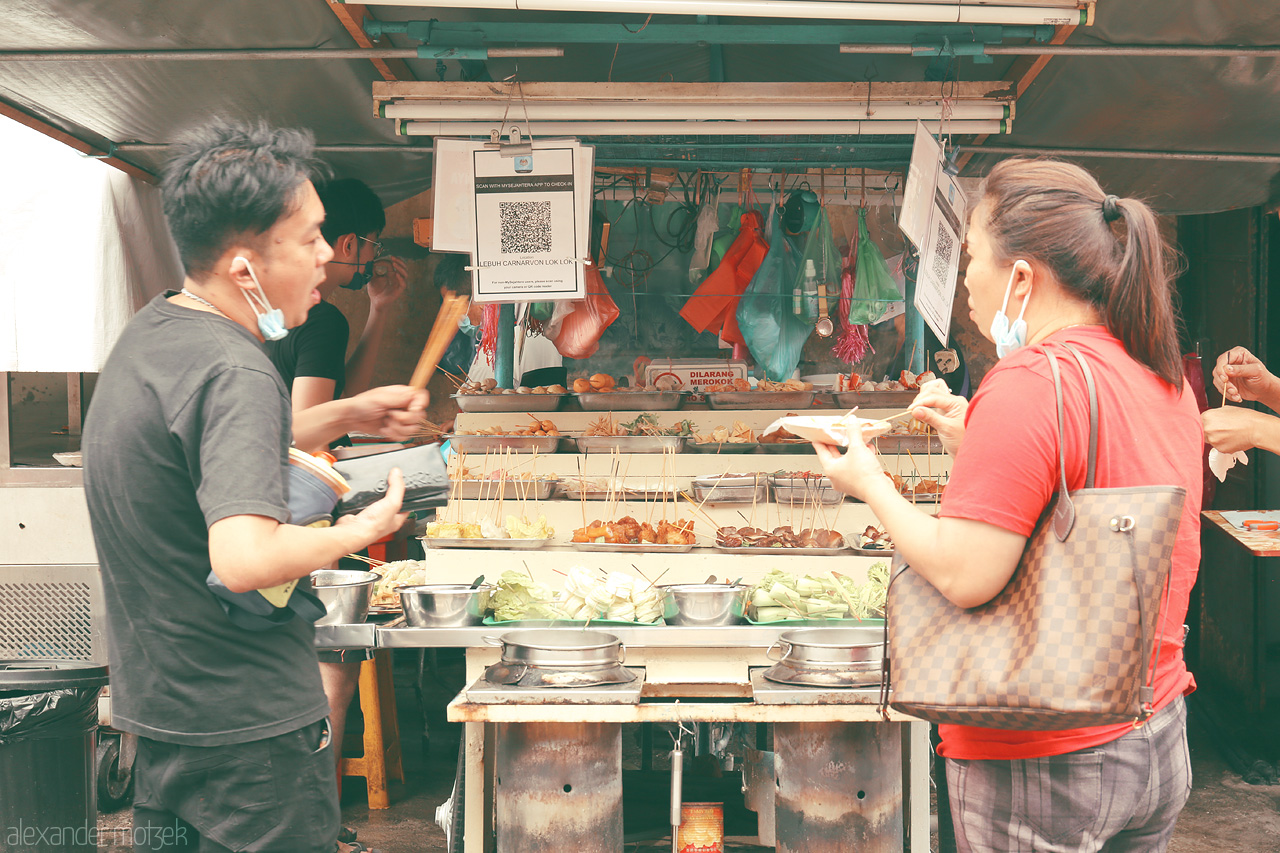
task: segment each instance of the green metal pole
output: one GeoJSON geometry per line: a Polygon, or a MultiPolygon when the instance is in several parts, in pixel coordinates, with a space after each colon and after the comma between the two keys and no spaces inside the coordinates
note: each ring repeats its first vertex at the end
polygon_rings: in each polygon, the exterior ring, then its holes
{"type": "Polygon", "coordinates": [[[499,388],[514,388],[514,376],[515,308],[514,304],[507,303],[500,306],[498,335],[495,364],[495,380],[499,388]]]}

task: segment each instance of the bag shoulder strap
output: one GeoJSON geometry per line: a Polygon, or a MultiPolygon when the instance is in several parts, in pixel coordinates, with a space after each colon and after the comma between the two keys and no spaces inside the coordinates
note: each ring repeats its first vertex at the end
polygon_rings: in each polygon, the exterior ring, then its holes
{"type": "MultiPolygon", "coordinates": [[[[1064,397],[1058,358],[1051,346],[1044,351],[1054,380],[1058,426],[1059,476],[1059,493],[1053,516],[1054,533],[1060,541],[1064,541],[1070,534],[1075,522],[1075,509],[1070,497],[1065,471],[1065,414],[1064,397]]],[[[1090,411],[1090,436],[1085,488],[1093,488],[1096,472],[1096,455],[1098,432],[1098,411],[1096,387],[1090,370],[1082,355],[1069,344],[1064,344],[1080,365],[1083,371],[1088,391],[1090,411]]]]}

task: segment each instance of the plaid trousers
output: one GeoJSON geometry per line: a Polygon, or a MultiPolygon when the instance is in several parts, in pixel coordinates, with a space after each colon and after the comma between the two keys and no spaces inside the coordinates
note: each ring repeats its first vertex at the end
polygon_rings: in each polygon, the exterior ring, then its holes
{"type": "Polygon", "coordinates": [[[1099,747],[1050,757],[1014,760],[947,760],[947,778],[958,851],[962,853],[1161,853],[1166,850],[1178,817],[1191,790],[1191,767],[1186,735],[1186,704],[1180,696],[1141,727],[1099,747]]]}

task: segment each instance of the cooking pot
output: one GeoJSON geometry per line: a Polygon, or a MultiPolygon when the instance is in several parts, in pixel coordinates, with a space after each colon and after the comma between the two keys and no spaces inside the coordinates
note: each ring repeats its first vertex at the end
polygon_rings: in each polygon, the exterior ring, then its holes
{"type": "Polygon", "coordinates": [[[500,637],[484,637],[485,643],[502,646],[502,662],[511,665],[525,665],[553,669],[580,668],[614,668],[625,661],[625,650],[621,641],[615,636],[606,632],[571,629],[528,629],[507,632],[500,637]]]}
{"type": "Polygon", "coordinates": [[[400,587],[398,591],[406,621],[410,627],[429,628],[439,628],[480,625],[493,587],[486,585],[473,587],[467,584],[429,584],[400,587]]]}
{"type": "Polygon", "coordinates": [[[737,624],[743,621],[747,587],[740,584],[702,584],[673,584],[660,587],[664,594],[664,620],[668,625],[683,626],[717,626],[737,624]]]}
{"type": "Polygon", "coordinates": [[[769,659],[793,665],[800,668],[833,667],[867,668],[869,663],[879,668],[884,655],[884,632],[882,627],[867,626],[846,628],[813,628],[783,632],[766,653],[769,659]],[[777,648],[783,649],[780,657],[773,657],[772,652],[777,648]]]}

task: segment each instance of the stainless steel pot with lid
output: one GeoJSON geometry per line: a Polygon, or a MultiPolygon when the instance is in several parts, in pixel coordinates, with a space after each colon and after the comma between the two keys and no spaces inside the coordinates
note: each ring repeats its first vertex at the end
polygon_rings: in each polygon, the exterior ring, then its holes
{"type": "Polygon", "coordinates": [[[491,683],[527,687],[581,687],[631,682],[636,676],[624,667],[625,649],[617,636],[603,632],[572,629],[526,629],[506,633],[499,637],[484,637],[487,643],[502,646],[502,659],[486,669],[485,679],[491,683]]]}
{"type": "Polygon", "coordinates": [[[847,628],[815,628],[783,632],[765,655],[778,662],[762,674],[767,679],[779,683],[831,687],[865,687],[879,682],[884,650],[884,628],[867,626],[847,628]],[[773,657],[774,649],[782,648],[780,657],[773,657]]]}

